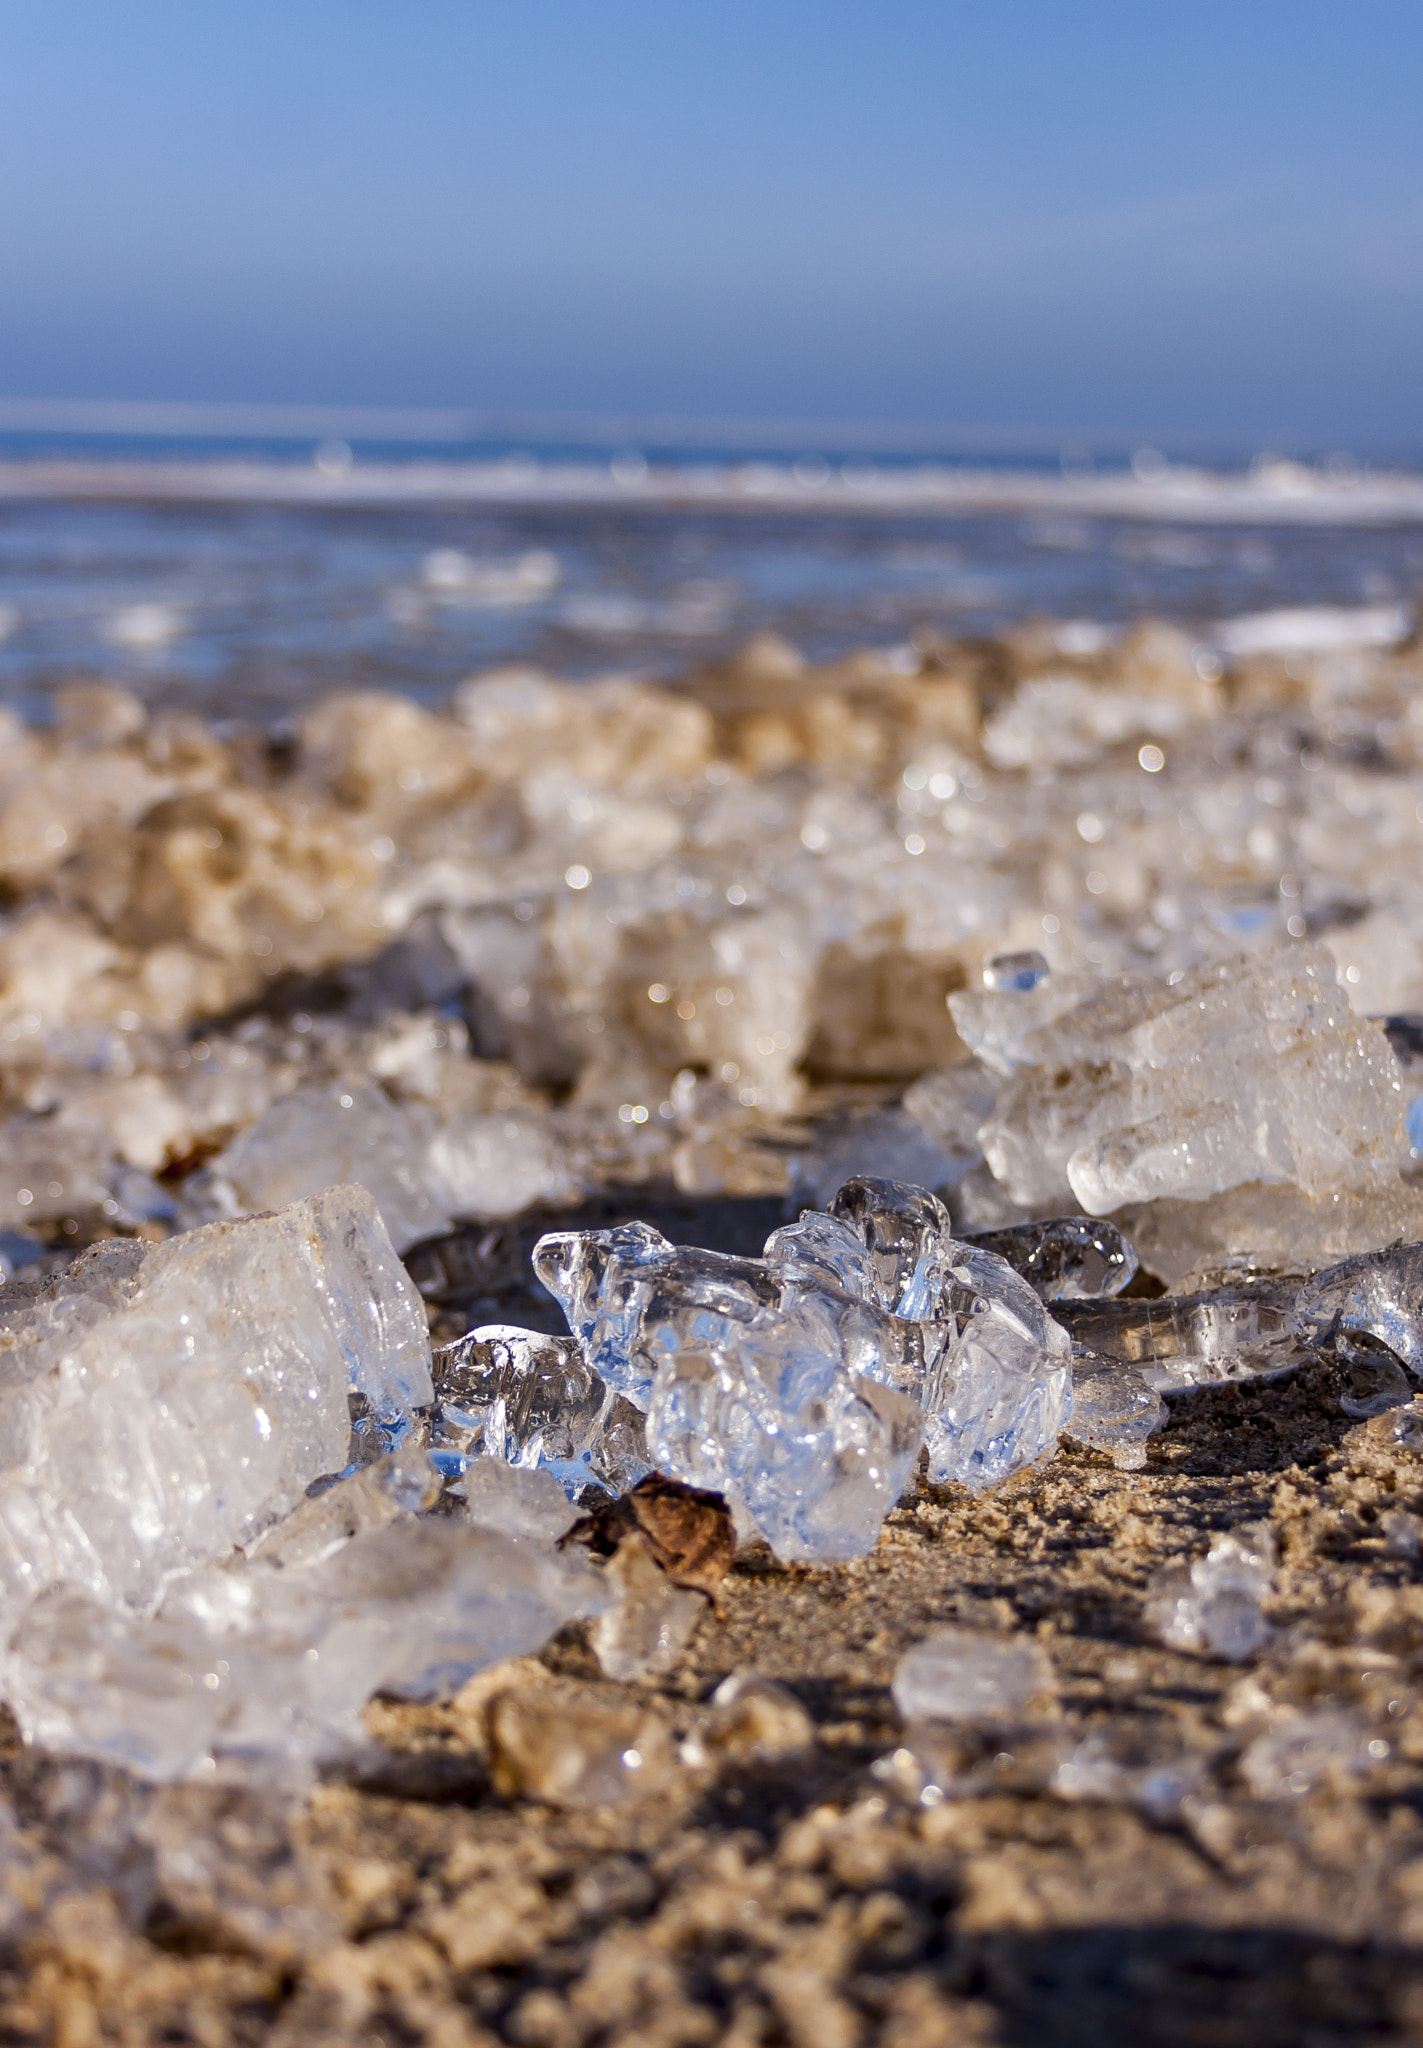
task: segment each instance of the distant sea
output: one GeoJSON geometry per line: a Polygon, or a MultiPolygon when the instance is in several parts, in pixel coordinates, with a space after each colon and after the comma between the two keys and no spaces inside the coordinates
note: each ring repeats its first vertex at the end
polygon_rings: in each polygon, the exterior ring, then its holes
{"type": "Polygon", "coordinates": [[[0,698],[41,719],[54,683],[75,674],[116,676],[155,701],[188,704],[213,717],[281,719],[331,687],[391,688],[434,704],[469,672],[526,661],[572,677],[621,672],[666,677],[719,658],[756,630],[776,630],[818,659],[868,645],[910,652],[924,637],[982,635],[1037,616],[1073,621],[1083,635],[1149,614],[1179,621],[1205,643],[1227,644],[1240,618],[1308,608],[1341,638],[1387,638],[1408,623],[1423,576],[1423,470],[1416,464],[1274,458],[1176,460],[1149,448],[1095,459],[1083,450],[837,443],[833,434],[696,441],[613,423],[604,433],[464,432],[457,416],[397,425],[373,415],[341,433],[342,416],[198,415],[116,407],[101,421],[0,405],[0,698]]]}

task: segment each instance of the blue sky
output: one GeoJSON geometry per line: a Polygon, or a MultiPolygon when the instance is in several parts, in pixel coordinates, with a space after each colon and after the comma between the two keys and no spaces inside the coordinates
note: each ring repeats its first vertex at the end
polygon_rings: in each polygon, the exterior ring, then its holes
{"type": "Polygon", "coordinates": [[[874,0],[402,0],[6,0],[0,11],[0,394],[258,400],[950,421],[1082,433],[1423,448],[1423,150],[1423,11],[1414,0],[1205,0],[1169,7],[1129,0],[874,0]]]}

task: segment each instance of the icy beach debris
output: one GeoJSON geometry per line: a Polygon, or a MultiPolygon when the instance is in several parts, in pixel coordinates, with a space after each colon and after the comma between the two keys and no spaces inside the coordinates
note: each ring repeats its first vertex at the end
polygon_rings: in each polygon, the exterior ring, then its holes
{"type": "Polygon", "coordinates": [[[1147,1300],[1071,1301],[1055,1304],[1055,1313],[1082,1352],[1132,1368],[1148,1387],[1159,1393],[1284,1370],[1305,1356],[1307,1334],[1298,1315],[1300,1280],[1241,1280],[1187,1295],[1147,1300]]]}
{"type": "Polygon", "coordinates": [[[1323,1710],[1298,1715],[1252,1739],[1239,1758],[1240,1775],[1254,1797],[1268,1801],[1298,1797],[1328,1783],[1345,1786],[1378,1770],[1392,1756],[1392,1744],[1377,1734],[1361,1716],[1348,1710],[1323,1710]]]}
{"type": "Polygon", "coordinates": [[[703,1594],[680,1586],[663,1570],[646,1538],[634,1533],[620,1542],[604,1573],[617,1601],[595,1622],[590,1641],[602,1672],[609,1679],[627,1681],[670,1671],[707,1610],[703,1594]]]}
{"type": "Polygon", "coordinates": [[[1034,1702],[1040,1702],[1053,1691],[1052,1665],[1036,1642],[974,1629],[946,1626],[937,1629],[899,1658],[892,1684],[893,1701],[902,1719],[980,1723],[1009,1722],[1019,1719],[1034,1702]]]}
{"type": "Polygon", "coordinates": [[[433,1507],[441,1492],[441,1476],[424,1450],[414,1443],[406,1443],[316,1492],[311,1492],[290,1514],[264,1531],[246,1550],[247,1557],[280,1568],[319,1564],[354,1537],[374,1531],[406,1515],[418,1514],[433,1507]]]}
{"type": "Polygon", "coordinates": [[[836,1197],[835,1211],[865,1244],[877,1299],[923,1328],[926,1371],[921,1391],[930,1474],[937,1481],[953,1480],[976,1488],[996,1484],[1050,1453],[1071,1412],[1070,1338],[1044,1308],[1036,1292],[1006,1261],[987,1249],[954,1241],[947,1211],[931,1194],[896,1183],[860,1179],[849,1181],[836,1197]]]}
{"type": "Polygon", "coordinates": [[[1337,1348],[1350,1338],[1374,1339],[1386,1347],[1415,1380],[1423,1380],[1423,1244],[1394,1244],[1381,1251],[1351,1258],[1312,1276],[1300,1289],[1295,1312],[1300,1329],[1312,1345],[1337,1348]]]}
{"type": "Polygon", "coordinates": [[[576,1810],[618,1804],[661,1788],[674,1768],[669,1741],[662,1726],[630,1697],[615,1692],[531,1687],[508,1688],[492,1697],[486,1709],[486,1726],[495,1787],[507,1798],[525,1797],[576,1810]]]}
{"type": "Polygon", "coordinates": [[[494,1529],[510,1539],[555,1546],[577,1519],[577,1510],[549,1469],[512,1465],[497,1456],[473,1458],[450,1492],[464,1497],[466,1517],[476,1526],[494,1529]]]}
{"type": "Polygon", "coordinates": [[[838,1289],[780,1278],[769,1262],[677,1248],[642,1224],[603,1232],[546,1236],[535,1249],[535,1269],[561,1305],[595,1372],[646,1411],[648,1456],[659,1471],[740,1504],[780,1556],[832,1559],[863,1554],[906,1483],[920,1435],[918,1402],[878,1375],[911,1377],[918,1346],[914,1329],[838,1289]]]}
{"type": "Polygon", "coordinates": [[[831,1215],[811,1211],[771,1235],[760,1260],[675,1248],[645,1225],[544,1237],[534,1251],[535,1264],[597,1372],[647,1411],[648,1452],[660,1470],[721,1493],[747,1513],[780,1556],[852,1556],[867,1547],[902,1487],[922,1433],[934,1479],[991,1486],[1051,1452],[1071,1406],[1070,1341],[1027,1282],[992,1252],[954,1242],[947,1210],[929,1191],[898,1183],[853,1178],[840,1189],[831,1215]]]}
{"type": "Polygon", "coordinates": [[[244,1132],[213,1166],[213,1178],[231,1192],[231,1213],[239,1214],[281,1206],[335,1184],[358,1180],[371,1194],[398,1252],[419,1239],[448,1230],[451,1220],[433,1193],[421,1136],[408,1115],[376,1084],[353,1079],[299,1092],[276,1104],[244,1132]]]}
{"type": "Polygon", "coordinates": [[[682,1745],[682,1760],[696,1768],[726,1762],[737,1764],[770,1764],[803,1755],[815,1746],[816,1725],[790,1689],[754,1670],[734,1671],[715,1688],[705,1714],[682,1745]]]}
{"type": "Polygon", "coordinates": [[[47,1586],[67,1585],[110,1604],[153,1601],[171,1575],[251,1540],[300,1501],[307,1485],[347,1464],[350,1391],[391,1413],[431,1399],[425,1314],[366,1191],[346,1186],[295,1204],[277,1215],[207,1227],[157,1246],[112,1239],[30,1294],[0,1296],[4,1462],[0,1470],[0,1605],[10,1616],[47,1586]]]}
{"type": "Polygon", "coordinates": [[[1327,948],[1284,946],[1195,966],[1167,983],[1122,979],[1056,1008],[1051,977],[1026,994],[996,991],[950,998],[958,1029],[986,1062],[1004,1064],[1009,1076],[981,1133],[985,1157],[1014,1200],[1034,1204],[1073,1199],[1095,1215],[1164,1197],[1198,1201],[1245,1183],[1283,1181],[1314,1197],[1346,1188],[1366,1191],[1395,1182],[1404,1098],[1397,1063],[1381,1026],[1354,1015],[1327,948]],[[1027,1028],[1013,1013],[1015,1004],[1036,1006],[1027,1028]]]}
{"type": "Polygon", "coordinates": [[[1063,1431],[1070,1439],[1107,1454],[1120,1470],[1139,1470],[1146,1464],[1146,1441],[1161,1428],[1168,1415],[1164,1401],[1131,1366],[1093,1358],[1089,1352],[1074,1357],[1072,1409],[1063,1431]]]}
{"type": "Polygon", "coordinates": [[[472,1459],[493,1458],[517,1467],[548,1469],[575,1500],[591,1481],[619,1494],[649,1471],[642,1414],[589,1366],[576,1342],[510,1326],[481,1326],[434,1354],[435,1419],[429,1446],[437,1464],[450,1477],[464,1472],[472,1459]]]}
{"type": "Polygon", "coordinates": [[[996,1231],[974,1232],[971,1242],[999,1256],[1025,1278],[1045,1303],[1118,1295],[1135,1277],[1139,1263],[1134,1246],[1112,1222],[1099,1218],[1066,1217],[1010,1226],[996,1231]]]}
{"type": "Polygon", "coordinates": [[[28,1740],[124,1764],[141,1775],[165,1780],[210,1771],[224,1758],[243,1771],[268,1765],[304,1767],[362,1746],[360,1709],[378,1689],[418,1700],[452,1693],[475,1671],[542,1646],[565,1621],[599,1614],[610,1595],[592,1572],[574,1561],[448,1519],[405,1517],[356,1535],[313,1563],[198,1570],[175,1580],[156,1615],[137,1615],[103,1606],[81,1590],[57,1587],[30,1605],[10,1640],[7,1693],[28,1740]]]}
{"type": "Polygon", "coordinates": [[[1245,1662],[1265,1646],[1272,1632],[1261,1608],[1274,1586],[1275,1548],[1272,1532],[1262,1524],[1244,1524],[1215,1538],[1206,1555],[1186,1568],[1173,1567],[1156,1576],[1146,1610],[1147,1623],[1169,1647],[1234,1662],[1245,1662]]]}

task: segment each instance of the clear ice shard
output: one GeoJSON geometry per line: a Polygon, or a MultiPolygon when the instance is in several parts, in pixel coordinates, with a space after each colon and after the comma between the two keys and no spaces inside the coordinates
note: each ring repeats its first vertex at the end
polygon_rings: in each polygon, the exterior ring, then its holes
{"type": "Polygon", "coordinates": [[[535,1249],[534,1263],[598,1375],[647,1412],[647,1452],[660,1471],[725,1494],[785,1557],[851,1557],[867,1548],[902,1487],[921,1432],[934,1478],[976,1488],[997,1483],[1050,1452],[1071,1408],[1070,1341],[1029,1284],[996,1254],[953,1241],[948,1212],[932,1193],[903,1183],[857,1179],[844,1183],[831,1214],[812,1212],[770,1235],[760,1260],[674,1247],[646,1225],[546,1236],[535,1249]]]}
{"type": "Polygon", "coordinates": [[[451,1218],[443,1205],[446,1194],[427,1157],[427,1135],[411,1113],[396,1104],[374,1082],[352,1079],[303,1089],[270,1107],[214,1161],[212,1179],[236,1214],[276,1208],[335,1184],[358,1183],[371,1192],[396,1249],[402,1251],[419,1239],[448,1230],[451,1218]]]}
{"type": "Polygon", "coordinates": [[[627,1682],[670,1670],[706,1612],[708,1603],[703,1593],[676,1585],[655,1559],[643,1536],[635,1533],[623,1539],[603,1574],[616,1593],[616,1602],[599,1616],[592,1631],[591,1644],[605,1677],[627,1682]]]}
{"type": "Polygon", "coordinates": [[[441,1492],[441,1475],[425,1451],[415,1443],[406,1443],[306,1498],[293,1512],[264,1532],[246,1551],[247,1558],[283,1569],[320,1563],[357,1535],[369,1533],[409,1514],[416,1514],[433,1507],[441,1492]]]}
{"type": "Polygon", "coordinates": [[[1146,1441],[1162,1427],[1168,1413],[1161,1398],[1132,1367],[1079,1354],[1073,1361],[1073,1409],[1064,1433],[1075,1441],[1106,1453],[1121,1470],[1139,1470],[1146,1464],[1146,1441]]]}
{"type": "Polygon", "coordinates": [[[1120,1230],[1108,1220],[1089,1217],[1063,1217],[973,1233],[970,1242],[1005,1259],[1032,1287],[1044,1302],[1053,1302],[1116,1295],[1132,1281],[1139,1267],[1136,1251],[1120,1230]]]}
{"type": "Polygon", "coordinates": [[[1001,1723],[1019,1719],[1035,1700],[1053,1692],[1053,1667],[1038,1643],[965,1627],[941,1627],[900,1657],[892,1682],[893,1701],[903,1721],[930,1720],[1001,1723]]]}
{"type": "Polygon", "coordinates": [[[1272,1631],[1262,1612],[1262,1602],[1269,1597],[1274,1585],[1275,1548],[1273,1534],[1265,1524],[1244,1524],[1215,1538],[1206,1555],[1185,1568],[1171,1568],[1157,1576],[1145,1611],[1148,1623],[1167,1646],[1236,1662],[1247,1661],[1268,1642],[1272,1631]]]}
{"type": "Polygon", "coordinates": [[[1296,1307],[1297,1324],[1309,1343],[1336,1348],[1346,1339],[1372,1338],[1386,1346],[1416,1380],[1423,1380],[1423,1244],[1402,1244],[1351,1258],[1312,1276],[1299,1290],[1296,1307]]]}
{"type": "Polygon", "coordinates": [[[33,1293],[0,1296],[0,1618],[52,1585],[68,1585],[110,1604],[151,1602],[174,1573],[246,1543],[300,1502],[310,1482],[345,1466],[350,1433],[348,1395],[352,1388],[385,1412],[431,1399],[426,1315],[365,1189],[344,1186],[295,1204],[276,1215],[210,1225],[153,1248],[118,1239],[99,1246],[33,1293]]]}
{"type": "Polygon", "coordinates": [[[1388,1759],[1392,1745],[1378,1738],[1362,1715],[1348,1710],[1325,1710],[1299,1714],[1278,1728],[1266,1730],[1245,1747],[1238,1762],[1241,1775],[1254,1798],[1270,1801],[1301,1796],[1327,1782],[1347,1786],[1349,1780],[1367,1776],[1388,1759]]]}
{"type": "MultiPolygon", "coordinates": [[[[900,1497],[919,1444],[923,1349],[918,1329],[807,1268],[773,1236],[764,1260],[676,1248],[645,1225],[632,1225],[605,1232],[550,1235],[534,1249],[535,1270],[558,1299],[595,1372],[647,1412],[647,1454],[658,1471],[721,1494],[744,1511],[781,1557],[829,1560],[859,1555],[872,1546],[884,1516],[900,1497]]],[[[835,1256],[856,1256],[845,1232],[835,1231],[835,1256]]]]}
{"type": "Polygon", "coordinates": [[[508,1464],[498,1457],[476,1457],[469,1462],[462,1478],[450,1491],[465,1498],[467,1519],[476,1526],[494,1529],[512,1539],[553,1545],[576,1521],[578,1511],[549,1470],[508,1464]]]}
{"type": "Polygon", "coordinates": [[[854,1180],[836,1195],[835,1212],[849,1223],[869,1253],[877,1298],[922,1327],[926,1373],[920,1389],[930,1473],[938,1482],[955,1481],[976,1489],[996,1484],[1050,1454],[1072,1411],[1071,1340],[1061,1324],[1048,1314],[1033,1287],[996,1253],[953,1240],[944,1206],[924,1191],[889,1182],[854,1180]]]}
{"type": "Polygon", "coordinates": [[[317,1562],[280,1568],[275,1562],[197,1571],[175,1580],[157,1614],[141,1616],[109,1609],[78,1588],[54,1588],[33,1603],[12,1635],[7,1692],[27,1739],[58,1750],[102,1758],[154,1779],[185,1778],[223,1765],[245,1777],[264,1766],[304,1768],[362,1746],[361,1708],[377,1690],[421,1700],[451,1693],[473,1674],[506,1658],[538,1650],[566,1622],[599,1614],[610,1592],[583,1563],[449,1519],[405,1516],[357,1535],[317,1562]]]}
{"type": "Polygon", "coordinates": [[[1074,1199],[1092,1215],[1164,1198],[1196,1201],[1254,1182],[1290,1183],[1308,1196],[1396,1188],[1404,1098],[1398,1064],[1380,1025],[1353,1013],[1327,947],[1287,945],[1194,966],[1165,983],[1130,979],[1094,985],[1051,976],[1027,992],[988,991],[949,998],[959,1030],[982,1060],[1008,1077],[980,1134],[988,1162],[1014,1201],[1030,1206],[1074,1199]]]}
{"type": "Polygon", "coordinates": [[[433,1354],[436,1406],[430,1446],[436,1465],[454,1477],[486,1457],[520,1468],[547,1470],[575,1499],[591,1481],[616,1494],[627,1490],[650,1469],[642,1413],[589,1365],[576,1341],[505,1325],[481,1326],[433,1354]]]}
{"type": "Polygon", "coordinates": [[[1248,1280],[1184,1296],[1122,1301],[1102,1299],[1056,1303],[1056,1313],[1080,1352],[1088,1353],[1097,1364],[1113,1363],[1132,1368],[1149,1389],[1161,1393],[1283,1370],[1301,1360],[1306,1340],[1295,1312],[1301,1284],[1297,1279],[1248,1280]]]}

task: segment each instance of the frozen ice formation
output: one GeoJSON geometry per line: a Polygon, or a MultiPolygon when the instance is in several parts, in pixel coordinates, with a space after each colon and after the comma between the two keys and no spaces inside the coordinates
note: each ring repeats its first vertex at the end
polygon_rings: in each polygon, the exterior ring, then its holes
{"type": "Polygon", "coordinates": [[[1138,1470],[1146,1464],[1146,1441],[1162,1427],[1168,1411],[1160,1397],[1132,1367],[1094,1358],[1089,1352],[1074,1358],[1072,1411],[1063,1433],[1077,1441],[1107,1454],[1120,1470],[1138,1470]]]}
{"type": "Polygon", "coordinates": [[[1419,1313],[1423,1291],[1423,1247],[1403,1244],[1344,1260],[1309,1277],[1232,1278],[1221,1274],[1219,1286],[1154,1299],[1065,1301],[1055,1307],[1076,1345],[1077,1433],[1098,1441],[1082,1429],[1084,1397],[1098,1404],[1136,1399],[1125,1391],[1134,1382],[1158,1393],[1284,1371],[1320,1353],[1333,1356],[1347,1384],[1341,1398],[1345,1412],[1363,1417],[1408,1400],[1423,1371],[1419,1313]]]}
{"type": "Polygon", "coordinates": [[[231,1192],[231,1214],[282,1206],[334,1184],[359,1181],[373,1197],[397,1250],[403,1250],[419,1238],[448,1230],[451,1219],[432,1192],[423,1145],[409,1115],[372,1082],[351,1080],[299,1091],[269,1109],[222,1154],[213,1169],[214,1178],[231,1192]]]}
{"type": "Polygon", "coordinates": [[[1245,1524],[1216,1538],[1205,1555],[1186,1568],[1171,1568],[1157,1576],[1146,1611],[1148,1622],[1167,1646],[1235,1662],[1245,1662],[1263,1648],[1272,1633],[1261,1607],[1274,1588],[1275,1549],[1273,1535],[1266,1525],[1245,1524]]]}
{"type": "Polygon", "coordinates": [[[803,1755],[814,1747],[817,1732],[810,1716],[790,1689],[751,1669],[733,1672],[715,1688],[707,1712],[682,1746],[682,1760],[696,1768],[727,1760],[763,1764],[803,1755]]]}
{"type": "Polygon", "coordinates": [[[1005,1259],[1046,1302],[1105,1297],[1119,1293],[1135,1276],[1139,1263],[1135,1248],[1117,1227],[1108,1221],[1089,1217],[1063,1217],[973,1233],[972,1243],[1005,1259]]]}
{"type": "Polygon", "coordinates": [[[1392,1744],[1378,1735],[1361,1715],[1347,1710],[1324,1710],[1294,1715],[1278,1727],[1257,1735],[1242,1752],[1238,1764],[1243,1780],[1256,1799],[1275,1800],[1298,1797],[1327,1782],[1344,1786],[1379,1769],[1392,1755],[1392,1744]]]}
{"type": "Polygon", "coordinates": [[[858,1556],[874,1543],[880,1524],[903,1490],[918,1447],[922,1348],[917,1329],[807,1268],[787,1247],[797,1226],[774,1234],[761,1261],[678,1249],[644,1224],[602,1232],[546,1235],[535,1249],[536,1271],[561,1304],[590,1364],[606,1383],[645,1411],[648,1454],[656,1468],[692,1485],[721,1493],[746,1512],[780,1556],[828,1558],[858,1556]]]}
{"type": "Polygon", "coordinates": [[[11,1616],[45,1587],[66,1586],[110,1605],[149,1603],[173,1574],[250,1540],[300,1502],[307,1485],[347,1463],[350,1391],[388,1413],[431,1399],[425,1314],[365,1190],[346,1186],[292,1205],[277,1215],[212,1225],[153,1247],[112,1239],[34,1289],[14,1282],[0,1302],[4,1382],[0,1392],[0,1614],[11,1616]]]}
{"type": "Polygon", "coordinates": [[[677,1248],[646,1225],[544,1236],[534,1251],[536,1271],[560,1303],[588,1363],[601,1380],[646,1412],[648,1454],[661,1471],[721,1493],[744,1511],[780,1555],[830,1558],[863,1552],[901,1491],[922,1436],[933,1477],[978,1487],[994,1484],[1050,1452],[1071,1406],[1070,1341],[1028,1284],[996,1254],[953,1241],[947,1210],[931,1193],[898,1183],[857,1179],[844,1184],[831,1215],[811,1211],[771,1235],[759,1260],[677,1248]]]}
{"type": "Polygon", "coordinates": [[[1161,1198],[1198,1201],[1249,1182],[1289,1182],[1311,1197],[1347,1188],[1365,1191],[1396,1183],[1404,1095],[1397,1064],[1382,1027],[1354,1015],[1328,949],[1301,945],[1277,948],[1195,966],[1167,983],[1126,979],[1092,988],[1054,988],[1052,976],[1026,992],[992,990],[950,998],[957,1026],[984,1062],[1008,1076],[981,1134],[986,1159],[1015,1202],[1039,1204],[1072,1199],[1096,1215],[1161,1198]]]}
{"type": "Polygon", "coordinates": [[[576,1342],[510,1326],[492,1325],[478,1328],[434,1353],[435,1421],[430,1445],[436,1462],[449,1475],[467,1473],[483,1459],[493,1458],[518,1468],[542,1469],[554,1475],[573,1499],[592,1481],[614,1493],[623,1493],[650,1469],[642,1413],[590,1365],[576,1342]]]}
{"type": "Polygon", "coordinates": [[[644,1538],[635,1534],[621,1541],[604,1574],[616,1594],[615,1604],[600,1614],[592,1633],[592,1646],[604,1675],[614,1680],[629,1680],[670,1670],[706,1611],[706,1600],[702,1593],[675,1585],[657,1562],[644,1538]]]}
{"type": "Polygon", "coordinates": [[[1022,1716],[1032,1703],[1053,1691],[1052,1665],[1036,1642],[963,1627],[941,1627],[901,1656],[891,1685],[895,1706],[903,1721],[930,1720],[972,1723],[1010,1722],[1022,1716]]]}
{"type": "Polygon", "coordinates": [[[452,1692],[477,1670],[540,1647],[566,1621],[598,1614],[610,1595],[587,1566],[485,1529],[405,1513],[310,1560],[259,1559],[241,1568],[196,1570],[174,1580],[156,1614],[119,1612],[76,1587],[55,1587],[30,1605],[11,1638],[7,1671],[8,1695],[28,1740],[125,1764],[141,1775],[160,1779],[190,1776],[224,1762],[243,1773],[267,1763],[299,1768],[362,1746],[360,1710],[377,1689],[418,1700],[452,1692]]]}
{"type": "Polygon", "coordinates": [[[1297,1279],[1246,1279],[1184,1295],[1153,1299],[1072,1301],[1056,1304],[1056,1313],[1080,1350],[1099,1362],[1110,1361],[1131,1368],[1144,1384],[1159,1393],[1281,1370],[1298,1362],[1304,1354],[1305,1333],[1297,1313],[1301,1282],[1297,1279]]]}
{"type": "Polygon", "coordinates": [[[1032,1286],[995,1252],[953,1240],[947,1210],[930,1194],[895,1183],[863,1179],[847,1182],[834,1206],[866,1248],[875,1298],[924,1330],[925,1375],[920,1388],[931,1477],[978,1487],[995,1484],[1050,1453],[1071,1412],[1070,1338],[1047,1312],[1032,1286]]]}
{"type": "Polygon", "coordinates": [[[630,1697],[550,1687],[510,1687],[499,1692],[487,1703],[486,1724],[495,1786],[506,1796],[531,1797],[557,1807],[581,1809],[621,1803],[641,1794],[662,1788],[674,1763],[664,1727],[630,1697]]]}

